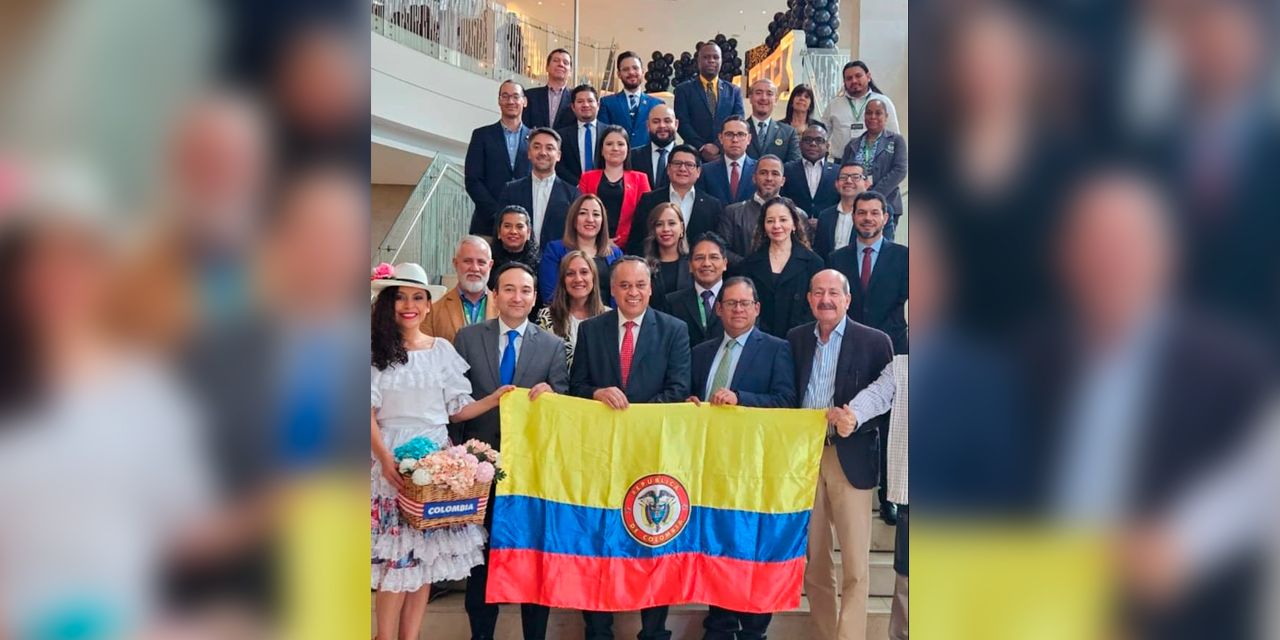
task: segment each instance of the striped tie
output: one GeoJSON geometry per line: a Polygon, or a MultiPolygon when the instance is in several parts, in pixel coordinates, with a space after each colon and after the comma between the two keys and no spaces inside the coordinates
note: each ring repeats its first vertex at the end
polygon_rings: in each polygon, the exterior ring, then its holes
{"type": "Polygon", "coordinates": [[[711,390],[708,399],[720,389],[727,387],[729,380],[729,374],[732,358],[733,350],[738,344],[737,340],[730,339],[724,346],[723,353],[713,378],[711,390]]]}

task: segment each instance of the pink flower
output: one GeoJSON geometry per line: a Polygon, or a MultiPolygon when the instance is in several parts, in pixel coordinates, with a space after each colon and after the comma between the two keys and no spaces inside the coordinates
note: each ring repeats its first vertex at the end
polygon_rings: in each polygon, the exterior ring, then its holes
{"type": "Polygon", "coordinates": [[[373,271],[371,280],[394,278],[394,269],[391,264],[381,263],[373,271]]]}
{"type": "Polygon", "coordinates": [[[481,483],[491,482],[495,474],[495,468],[491,463],[487,462],[479,463],[475,471],[475,481],[481,483]]]}

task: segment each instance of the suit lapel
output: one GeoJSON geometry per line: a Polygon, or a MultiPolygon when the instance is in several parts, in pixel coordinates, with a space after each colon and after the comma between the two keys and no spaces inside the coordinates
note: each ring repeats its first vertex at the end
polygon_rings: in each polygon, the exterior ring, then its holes
{"type": "Polygon", "coordinates": [[[529,171],[528,148],[527,136],[521,136],[519,140],[513,174],[514,179],[529,171]]]}
{"type": "Polygon", "coordinates": [[[745,371],[749,371],[760,349],[760,343],[763,339],[759,334],[760,329],[754,328],[751,333],[741,355],[734,373],[733,379],[730,383],[730,388],[736,391],[739,389],[741,378],[745,371]]]}
{"type": "MultiPolygon", "coordinates": [[[[611,339],[605,342],[613,346],[613,350],[608,356],[607,360],[611,363],[611,372],[613,373],[614,379],[618,381],[620,387],[622,382],[620,350],[621,352],[621,337],[618,324],[620,313],[615,310],[608,313],[609,322],[604,324],[603,330],[610,332],[611,339]]],[[[633,364],[635,359],[633,351],[633,364]]]]}
{"type": "Polygon", "coordinates": [[[646,311],[635,337],[632,361],[628,379],[633,381],[641,369],[646,359],[643,355],[650,350],[644,348],[655,339],[653,333],[656,329],[652,328],[656,322],[655,311],[651,308],[646,311]]]}
{"type": "Polygon", "coordinates": [[[852,338],[852,328],[850,324],[854,321],[846,318],[845,333],[842,339],[841,349],[836,366],[837,375],[834,389],[836,398],[849,396],[843,390],[851,385],[855,387],[860,383],[855,376],[848,375],[848,371],[853,367],[857,346],[852,338]]]}
{"type": "Polygon", "coordinates": [[[783,270],[779,275],[777,282],[777,286],[775,290],[782,288],[785,282],[795,278],[803,272],[803,264],[807,261],[794,255],[788,261],[783,270]]]}
{"type": "Polygon", "coordinates": [[[484,342],[483,347],[485,355],[484,362],[488,365],[491,387],[496,389],[501,384],[500,375],[500,363],[497,346],[497,342],[499,338],[498,323],[485,321],[482,332],[484,342]]]}
{"type": "Polygon", "coordinates": [[[814,359],[816,352],[816,337],[812,331],[806,331],[801,335],[800,353],[795,354],[797,362],[801,363],[796,381],[797,385],[796,389],[799,400],[803,401],[811,374],[814,359]]]}
{"type": "Polygon", "coordinates": [[[513,381],[519,386],[532,387],[527,379],[532,365],[527,362],[532,359],[539,345],[540,338],[537,334],[539,330],[533,322],[528,322],[522,340],[521,348],[516,361],[516,367],[514,372],[513,381]]]}

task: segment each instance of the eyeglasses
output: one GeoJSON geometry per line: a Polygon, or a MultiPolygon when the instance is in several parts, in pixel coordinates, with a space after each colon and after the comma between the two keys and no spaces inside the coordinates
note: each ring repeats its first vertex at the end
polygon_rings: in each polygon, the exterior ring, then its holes
{"type": "Polygon", "coordinates": [[[865,176],[857,174],[845,174],[837,177],[837,181],[844,182],[851,182],[855,181],[864,180],[865,176]]]}
{"type": "Polygon", "coordinates": [[[516,102],[521,100],[523,96],[519,94],[510,94],[504,93],[499,96],[500,102],[516,102]]]}
{"type": "Polygon", "coordinates": [[[801,138],[801,144],[823,144],[827,143],[827,139],[822,137],[814,137],[806,136],[801,138]]]}
{"type": "Polygon", "coordinates": [[[754,301],[744,300],[724,300],[720,302],[720,304],[732,310],[746,310],[751,308],[758,304],[754,301]]]}
{"type": "Polygon", "coordinates": [[[750,136],[750,133],[746,132],[722,132],[722,135],[730,139],[744,139],[750,136]]]}
{"type": "Polygon", "coordinates": [[[695,168],[698,166],[695,162],[685,161],[674,161],[668,163],[668,166],[679,169],[686,169],[690,170],[695,168]]]}

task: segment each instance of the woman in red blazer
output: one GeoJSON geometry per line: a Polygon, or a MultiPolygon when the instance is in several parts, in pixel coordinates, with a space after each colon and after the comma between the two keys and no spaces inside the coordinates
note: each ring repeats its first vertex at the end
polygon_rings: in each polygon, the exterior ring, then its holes
{"type": "Polygon", "coordinates": [[[643,172],[630,170],[630,139],[626,129],[617,125],[609,125],[602,128],[595,150],[595,157],[603,163],[604,169],[595,169],[582,173],[578,187],[582,194],[596,194],[604,202],[610,228],[617,230],[614,240],[616,246],[624,246],[631,232],[632,221],[636,207],[642,195],[651,190],[647,175],[643,172]]]}

